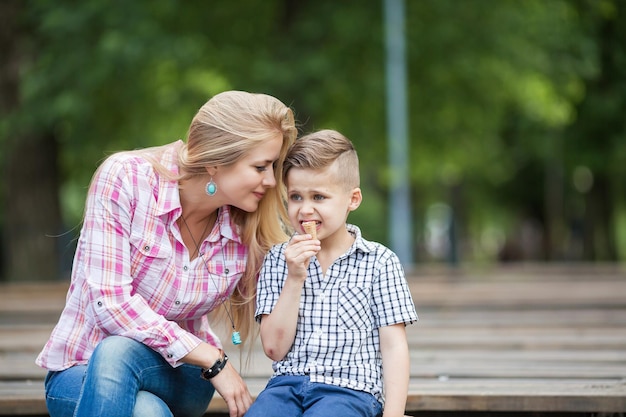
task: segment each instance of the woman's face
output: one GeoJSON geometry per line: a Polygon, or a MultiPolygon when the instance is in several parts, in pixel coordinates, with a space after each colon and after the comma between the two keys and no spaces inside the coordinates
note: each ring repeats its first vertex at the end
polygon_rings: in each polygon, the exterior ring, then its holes
{"type": "Polygon", "coordinates": [[[218,168],[217,173],[212,177],[218,187],[218,194],[225,200],[224,204],[229,204],[247,212],[253,212],[257,210],[260,201],[264,196],[267,189],[276,186],[274,171],[274,163],[279,157],[283,139],[281,135],[277,135],[276,137],[265,142],[254,148],[244,157],[233,165],[218,168]]]}

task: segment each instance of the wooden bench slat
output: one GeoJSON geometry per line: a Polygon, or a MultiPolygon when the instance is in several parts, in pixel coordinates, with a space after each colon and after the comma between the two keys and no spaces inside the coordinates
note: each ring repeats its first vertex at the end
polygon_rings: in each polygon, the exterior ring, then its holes
{"type": "Polygon", "coordinates": [[[407,410],[494,411],[553,412],[589,412],[620,413],[626,411],[626,384],[625,380],[599,379],[555,379],[551,380],[507,378],[489,380],[481,379],[411,379],[407,410]],[[520,391],[527,394],[520,397],[520,391]]]}
{"type": "MultiPolygon", "coordinates": [[[[487,272],[479,270],[461,273],[439,270],[414,271],[408,279],[420,318],[419,323],[406,327],[411,353],[411,382],[407,410],[411,412],[428,411],[557,412],[622,413],[626,410],[626,269],[606,265],[595,267],[533,267],[503,268],[487,272]]],[[[45,371],[34,364],[34,359],[47,339],[63,306],[68,283],[0,284],[0,416],[46,415],[43,387],[45,371]]],[[[271,363],[256,342],[248,366],[244,364],[237,347],[226,346],[231,361],[242,373],[252,394],[256,395],[265,385],[271,373],[271,363]]],[[[226,408],[222,399],[217,395],[208,407],[210,413],[226,413],[226,408]]]]}

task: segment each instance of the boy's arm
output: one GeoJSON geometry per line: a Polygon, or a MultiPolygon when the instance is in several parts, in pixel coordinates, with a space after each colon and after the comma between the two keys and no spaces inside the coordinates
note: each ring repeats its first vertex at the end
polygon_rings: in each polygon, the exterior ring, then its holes
{"type": "Polygon", "coordinates": [[[276,304],[269,315],[263,315],[261,320],[260,329],[261,340],[266,356],[275,361],[282,360],[288,353],[294,341],[296,333],[302,289],[307,277],[307,267],[311,256],[315,255],[320,249],[318,240],[309,239],[304,235],[294,235],[285,249],[285,259],[288,271],[282,290],[276,304]]]}
{"type": "Polygon", "coordinates": [[[400,323],[393,325],[379,328],[380,343],[383,365],[383,380],[385,396],[385,403],[383,417],[400,417],[404,416],[408,391],[410,364],[408,344],[406,336],[405,323],[400,323]]]}
{"type": "Polygon", "coordinates": [[[286,279],[285,283],[280,296],[271,314],[262,316],[260,327],[260,334],[263,347],[266,356],[274,361],[278,361],[284,358],[289,351],[295,338],[299,309],[302,286],[303,281],[299,285],[298,281],[286,279]]]}

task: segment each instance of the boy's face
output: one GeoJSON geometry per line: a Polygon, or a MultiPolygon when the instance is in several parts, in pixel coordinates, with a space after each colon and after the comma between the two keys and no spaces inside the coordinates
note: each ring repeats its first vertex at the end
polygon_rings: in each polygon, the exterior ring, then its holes
{"type": "Polygon", "coordinates": [[[345,223],[349,212],[356,209],[362,200],[360,188],[348,189],[337,177],[336,170],[332,166],[319,170],[295,168],[291,168],[287,175],[288,214],[291,223],[296,232],[302,234],[306,233],[301,224],[306,221],[315,221],[317,225],[317,236],[320,241],[333,236],[338,232],[345,231],[345,223]]]}

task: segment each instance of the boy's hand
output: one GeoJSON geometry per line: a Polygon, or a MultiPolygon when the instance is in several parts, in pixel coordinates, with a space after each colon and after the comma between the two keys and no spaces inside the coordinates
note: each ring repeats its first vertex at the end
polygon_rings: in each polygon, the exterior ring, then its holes
{"type": "Polygon", "coordinates": [[[289,241],[285,250],[285,257],[288,268],[288,276],[300,279],[303,281],[306,279],[308,265],[311,257],[317,254],[321,248],[320,241],[316,239],[312,239],[310,235],[306,234],[302,235],[296,234],[289,241]]]}

